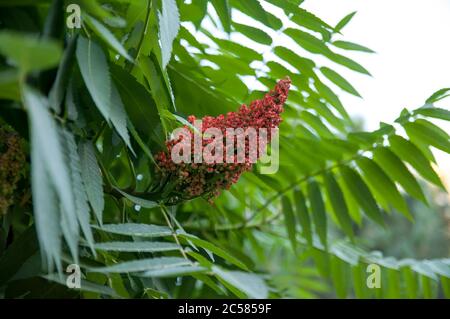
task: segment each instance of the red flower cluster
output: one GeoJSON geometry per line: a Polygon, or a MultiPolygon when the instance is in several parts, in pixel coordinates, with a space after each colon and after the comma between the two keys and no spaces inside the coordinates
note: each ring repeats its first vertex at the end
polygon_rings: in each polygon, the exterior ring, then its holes
{"type": "MultiPolygon", "coordinates": [[[[283,106],[286,100],[291,81],[287,78],[279,81],[274,89],[265,95],[263,99],[252,101],[249,106],[242,105],[238,112],[230,112],[225,115],[220,115],[216,117],[206,116],[202,118],[201,131],[196,132],[189,125],[184,127],[190,135],[190,139],[180,138],[170,140],[166,142],[168,152],[161,152],[157,154],[156,159],[161,170],[161,174],[168,178],[169,183],[173,185],[173,195],[179,199],[185,200],[200,196],[210,200],[217,196],[223,189],[229,189],[233,183],[236,183],[243,172],[251,170],[253,163],[250,159],[252,155],[259,159],[260,154],[252,154],[253,147],[249,148],[249,141],[246,136],[245,144],[237,147],[245,147],[245,159],[238,160],[236,148],[229,150],[224,143],[228,135],[227,128],[236,129],[240,128],[244,131],[249,128],[254,128],[257,133],[258,144],[265,146],[265,141],[271,141],[271,129],[277,128],[282,120],[280,115],[283,111],[283,106]],[[202,148],[211,145],[219,145],[224,151],[220,157],[220,161],[216,161],[206,158],[200,163],[194,163],[194,140],[196,135],[201,133],[202,148]],[[188,143],[192,151],[189,162],[176,163],[171,159],[172,148],[180,143],[188,143]],[[211,128],[219,129],[223,135],[223,139],[217,139],[208,135],[205,131],[211,128]],[[267,138],[261,140],[258,129],[267,129],[267,138]]],[[[196,118],[192,115],[187,118],[190,123],[194,125],[196,118]]],[[[210,153],[215,156],[214,150],[210,153]]],[[[237,137],[233,136],[235,143],[237,137]]]]}

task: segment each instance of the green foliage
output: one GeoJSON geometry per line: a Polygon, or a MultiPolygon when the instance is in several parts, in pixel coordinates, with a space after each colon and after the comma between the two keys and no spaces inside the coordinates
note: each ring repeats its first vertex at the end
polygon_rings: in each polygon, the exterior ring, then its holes
{"type": "Polygon", "coordinates": [[[393,125],[382,123],[377,131],[360,131],[347,113],[337,91],[360,96],[355,86],[336,71],[339,66],[370,76],[368,69],[339,52],[354,51],[372,53],[372,49],[343,39],[341,33],[356,13],[351,13],[333,27],[300,6],[302,1],[265,0],[284,11],[285,17],[273,15],[260,1],[211,0],[185,2],[180,0],[118,1],[77,1],[82,9],[82,29],[68,29],[60,15],[64,1],[22,1],[0,1],[1,19],[9,12],[18,12],[27,19],[4,19],[0,36],[0,123],[13,127],[26,142],[31,168],[30,177],[20,185],[23,200],[14,202],[2,218],[0,245],[0,295],[6,297],[30,296],[59,287],[51,297],[69,296],[130,298],[186,297],[182,290],[191,289],[191,297],[238,297],[243,298],[290,297],[309,298],[325,296],[368,298],[395,297],[431,297],[449,295],[450,261],[444,258],[429,260],[401,259],[363,250],[361,229],[369,222],[390,230],[389,214],[413,219],[410,202],[434,202],[426,190],[435,185],[441,191],[445,189],[434,164],[432,147],[450,154],[449,134],[435,123],[450,120],[450,111],[433,105],[448,96],[449,89],[441,89],[429,97],[421,108],[403,111],[393,125]],[[172,185],[159,177],[154,158],[173,129],[186,123],[187,115],[203,116],[223,114],[264,95],[248,86],[249,82],[270,90],[284,76],[290,76],[292,84],[280,129],[280,168],[275,175],[261,175],[256,169],[243,175],[238,183],[215,199],[214,206],[200,198],[167,204],[166,198],[172,185]],[[63,287],[65,266],[76,263],[82,266],[82,288],[74,292],[63,287]],[[366,266],[374,262],[382,267],[383,288],[373,291],[366,286],[366,266]],[[290,47],[273,45],[274,36],[290,37],[296,44],[290,47]],[[259,43],[258,48],[232,40],[236,34],[259,43]],[[246,22],[236,20],[236,10],[250,17],[246,22]],[[267,53],[277,57],[276,61],[266,58],[267,53]]]}

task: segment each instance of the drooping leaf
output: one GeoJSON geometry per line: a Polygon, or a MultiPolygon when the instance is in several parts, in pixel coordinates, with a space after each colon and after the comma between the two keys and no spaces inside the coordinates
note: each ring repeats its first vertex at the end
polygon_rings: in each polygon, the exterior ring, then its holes
{"type": "Polygon", "coordinates": [[[223,280],[230,284],[241,291],[245,293],[249,298],[262,299],[267,298],[268,294],[268,289],[263,279],[255,274],[247,273],[239,271],[227,271],[217,266],[213,266],[213,272],[223,280]]]}
{"type": "Polygon", "coordinates": [[[117,234],[130,236],[147,237],[158,237],[169,236],[173,234],[169,227],[165,226],[151,225],[147,224],[125,223],[121,224],[105,224],[100,227],[98,226],[92,226],[95,228],[107,232],[117,234]]]}
{"type": "Polygon", "coordinates": [[[283,32],[290,37],[296,42],[303,48],[311,53],[320,54],[327,56],[331,54],[331,51],[325,43],[309,33],[302,31],[298,29],[288,28],[283,32]]]}
{"type": "Polygon", "coordinates": [[[187,240],[198,246],[203,248],[211,252],[229,262],[235,265],[244,270],[248,270],[248,267],[243,263],[235,257],[223,249],[219,247],[218,247],[212,243],[205,240],[199,238],[193,235],[188,234],[179,232],[178,236],[187,240]]]}
{"type": "Polygon", "coordinates": [[[162,6],[161,11],[158,15],[159,25],[159,34],[161,47],[162,59],[162,68],[165,69],[170,60],[172,53],[172,48],[173,42],[177,35],[179,30],[180,24],[180,19],[177,4],[175,0],[166,0],[161,2],[162,6]]]}
{"type": "Polygon", "coordinates": [[[430,122],[423,119],[418,119],[415,121],[406,123],[403,125],[408,135],[412,140],[416,140],[420,143],[433,146],[447,153],[450,153],[450,138],[448,134],[444,131],[435,125],[430,122]]]}
{"type": "Polygon", "coordinates": [[[73,58],[75,53],[77,38],[75,35],[74,37],[70,38],[68,46],[65,50],[58,69],[57,73],[56,78],[49,94],[49,102],[51,107],[58,113],[60,112],[60,107],[64,97],[65,90],[67,86],[70,73],[73,63],[73,58]]]}
{"type": "MultiPolygon", "coordinates": [[[[158,110],[150,94],[134,77],[124,70],[116,66],[111,66],[111,74],[123,100],[126,111],[130,120],[138,131],[143,134],[144,141],[145,140],[151,139],[160,145],[164,145],[164,138],[158,113],[158,110]]],[[[133,128],[129,128],[131,133],[132,129],[133,128]]]]}
{"type": "MultiPolygon", "coordinates": [[[[92,292],[117,298],[121,298],[120,297],[113,289],[108,286],[100,285],[96,283],[81,279],[80,282],[80,288],[75,288],[73,289],[78,289],[82,291],[92,292]]],[[[67,285],[66,280],[62,280],[60,276],[57,274],[52,274],[44,275],[43,278],[47,279],[47,280],[55,282],[65,286],[67,285]]]]}
{"type": "Polygon", "coordinates": [[[134,155],[134,151],[132,147],[127,126],[128,122],[128,117],[125,110],[121,97],[114,83],[111,83],[111,101],[110,118],[111,122],[119,135],[134,155]]]}
{"type": "Polygon", "coordinates": [[[356,11],[347,15],[338,22],[334,29],[335,32],[340,33],[340,32],[351,20],[357,12],[356,11]]]}
{"type": "Polygon", "coordinates": [[[222,26],[228,34],[231,30],[231,7],[228,0],[213,0],[212,3],[218,15],[221,22],[222,26]]]}
{"type": "Polygon", "coordinates": [[[90,141],[87,140],[80,143],[78,149],[80,158],[81,174],[85,188],[85,192],[92,207],[98,222],[102,225],[102,219],[104,207],[104,198],[101,171],[96,158],[94,147],[90,141]]]}
{"type": "Polygon", "coordinates": [[[422,190],[416,179],[409,171],[403,163],[393,152],[386,148],[376,148],[373,153],[374,153],[374,159],[392,179],[397,182],[412,196],[426,203],[426,200],[422,190]]]}
{"type": "Polygon", "coordinates": [[[450,121],[450,111],[448,110],[436,107],[423,107],[414,111],[414,114],[419,114],[428,117],[440,119],[448,121],[450,121]]]}
{"type": "Polygon", "coordinates": [[[284,217],[285,225],[289,239],[290,239],[292,246],[295,252],[296,246],[296,223],[294,214],[291,203],[289,198],[283,195],[282,200],[282,209],[284,217]]]}
{"type": "Polygon", "coordinates": [[[330,104],[342,115],[344,119],[350,119],[350,117],[339,98],[330,88],[317,79],[316,78],[314,85],[321,96],[330,104]]]}
{"type": "Polygon", "coordinates": [[[100,22],[94,18],[88,15],[84,15],[84,19],[100,38],[104,40],[108,45],[118,53],[132,63],[132,59],[126,50],[120,42],[116,38],[111,31],[100,22]]]}
{"type": "Polygon", "coordinates": [[[67,155],[72,190],[74,198],[75,214],[81,229],[90,248],[93,249],[94,240],[90,225],[90,209],[88,203],[88,198],[85,191],[85,187],[82,180],[80,159],[77,148],[74,136],[68,131],[63,128],[61,134],[63,138],[65,151],[67,155]]]}
{"type": "Polygon", "coordinates": [[[114,241],[116,242],[111,242],[97,243],[94,245],[94,249],[106,251],[131,252],[159,252],[179,250],[179,246],[176,244],[168,242],[161,242],[139,241],[120,242],[114,241]]]}
{"type": "Polygon", "coordinates": [[[112,96],[111,82],[107,60],[100,46],[96,43],[81,36],[79,36],[77,46],[76,54],[79,67],[83,78],[87,88],[98,109],[106,120],[109,121],[111,108],[111,94],[112,96]]]}
{"type": "Polygon", "coordinates": [[[94,272],[111,273],[121,273],[140,272],[152,270],[158,270],[167,269],[173,267],[177,267],[191,265],[190,261],[186,259],[178,257],[156,257],[158,258],[153,258],[136,260],[128,261],[103,267],[90,268],[90,271],[94,272]]]}
{"type": "Polygon", "coordinates": [[[430,103],[430,104],[438,101],[450,95],[450,88],[444,88],[442,89],[441,89],[432,94],[428,99],[427,97],[426,103],[430,103]]]}
{"type": "Polygon", "coordinates": [[[386,174],[381,167],[369,158],[361,157],[357,162],[363,173],[366,178],[366,182],[372,187],[377,194],[388,203],[389,203],[400,212],[404,214],[407,217],[411,219],[412,217],[409,212],[409,210],[404,198],[401,195],[392,181],[386,174]]]}
{"type": "Polygon", "coordinates": [[[351,219],[348,210],[343,194],[339,186],[334,177],[330,172],[324,176],[324,180],[327,196],[331,204],[333,210],[338,220],[340,225],[345,233],[352,239],[354,235],[353,232],[351,219]]]}
{"type": "Polygon", "coordinates": [[[333,42],[333,45],[339,48],[346,50],[354,51],[358,51],[370,53],[375,53],[374,51],[364,46],[360,45],[359,44],[347,41],[338,40],[333,42]]]}
{"type": "Polygon", "coordinates": [[[115,188],[118,192],[133,203],[142,207],[147,208],[151,208],[158,207],[159,205],[157,202],[143,198],[131,195],[117,188],[115,188]]]}
{"type": "Polygon", "coordinates": [[[380,211],[378,206],[369,189],[360,176],[352,169],[346,166],[341,167],[341,172],[343,177],[343,181],[352,194],[352,195],[367,215],[370,218],[379,224],[384,226],[384,222],[380,211]]]}
{"type": "Polygon", "coordinates": [[[233,22],[233,26],[236,31],[241,33],[250,39],[257,42],[262,43],[260,44],[271,45],[272,43],[272,38],[265,32],[257,28],[235,22],[233,22]]]}
{"type": "Polygon", "coordinates": [[[318,183],[315,181],[310,181],[308,184],[308,195],[310,206],[310,210],[312,215],[312,219],[314,222],[316,232],[318,235],[322,244],[327,248],[327,221],[324,204],[321,192],[318,183]]]}
{"type": "Polygon", "coordinates": [[[231,0],[232,4],[239,10],[256,20],[262,23],[267,26],[270,26],[270,20],[269,22],[268,12],[265,11],[258,0],[251,0],[243,1],[235,0],[231,0]]]}
{"type": "Polygon", "coordinates": [[[334,62],[346,67],[354,71],[371,76],[370,72],[360,64],[357,62],[345,56],[338,54],[335,53],[327,57],[334,62]]]}
{"type": "Polygon", "coordinates": [[[42,251],[47,260],[47,268],[52,269],[53,264],[60,265],[61,249],[61,223],[60,208],[69,213],[69,218],[70,226],[64,229],[64,234],[69,246],[75,249],[78,238],[76,218],[71,214],[74,210],[74,205],[69,174],[65,162],[56,124],[48,111],[48,104],[44,97],[30,87],[26,86],[23,93],[24,102],[28,112],[30,128],[32,169],[31,167],[32,180],[33,202],[37,232],[42,251]],[[61,208],[57,203],[61,202],[61,208]]]}
{"type": "Polygon", "coordinates": [[[168,126],[166,122],[162,116],[163,110],[171,110],[171,102],[170,97],[165,88],[164,80],[161,75],[155,62],[155,58],[145,57],[140,60],[142,71],[146,78],[150,87],[151,93],[156,103],[163,127],[166,131],[168,126]]]}
{"type": "Polygon", "coordinates": [[[429,181],[442,188],[444,188],[441,181],[439,177],[432,167],[430,163],[423,153],[416,145],[404,138],[400,136],[396,135],[391,135],[389,138],[389,142],[391,146],[391,149],[398,157],[407,162],[422,176],[429,181]]]}
{"type": "Polygon", "coordinates": [[[312,237],[311,222],[309,214],[307,208],[306,203],[306,199],[302,191],[298,189],[294,191],[294,195],[296,211],[296,215],[299,221],[300,225],[302,229],[303,236],[307,239],[307,241],[311,246],[312,242],[312,237]]]}
{"type": "Polygon", "coordinates": [[[294,4],[293,6],[287,6],[286,1],[282,1],[280,4],[283,9],[285,10],[288,15],[292,15],[291,20],[295,23],[310,30],[321,33],[324,40],[328,40],[331,36],[330,31],[333,28],[324,21],[312,13],[298,6],[298,4],[294,4]]]}
{"type": "Polygon", "coordinates": [[[321,67],[320,69],[323,75],[326,77],[335,84],[344,90],[356,96],[361,97],[361,96],[351,84],[344,78],[339,74],[333,70],[329,68],[325,67],[321,67]]]}
{"type": "Polygon", "coordinates": [[[147,277],[163,278],[168,277],[177,277],[190,275],[194,274],[197,275],[206,272],[208,269],[204,267],[198,266],[181,266],[179,267],[172,267],[164,269],[150,270],[145,272],[140,276],[147,277]]]}
{"type": "Polygon", "coordinates": [[[87,88],[98,109],[101,113],[107,122],[112,124],[127,146],[132,150],[127,127],[127,117],[119,92],[112,82],[106,57],[103,51],[99,45],[91,40],[80,36],[78,41],[76,54],[81,73],[87,88]]]}

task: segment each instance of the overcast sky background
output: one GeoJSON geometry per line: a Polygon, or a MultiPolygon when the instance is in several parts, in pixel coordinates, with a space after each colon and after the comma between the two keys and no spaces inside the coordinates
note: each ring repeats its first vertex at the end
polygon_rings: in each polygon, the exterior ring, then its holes
{"type": "Polygon", "coordinates": [[[360,76],[350,71],[345,75],[363,96],[363,100],[353,98],[347,94],[341,96],[347,105],[351,106],[352,112],[364,116],[368,128],[375,129],[380,121],[392,122],[403,107],[412,108],[421,106],[424,100],[435,91],[444,87],[450,87],[450,0],[306,0],[302,6],[333,25],[349,12],[358,11],[353,19],[343,30],[344,39],[366,45],[377,52],[377,54],[352,54],[356,59],[372,73],[373,77],[360,76]]]}
{"type": "MultiPolygon", "coordinates": [[[[438,89],[450,86],[450,0],[306,0],[303,7],[316,14],[325,21],[334,25],[344,16],[350,12],[357,11],[353,19],[343,30],[344,39],[368,46],[378,53],[370,55],[364,54],[351,55],[371,72],[373,77],[360,76],[354,72],[343,70],[345,76],[361,94],[363,99],[354,98],[348,94],[342,94],[342,100],[352,113],[363,117],[368,129],[377,129],[379,121],[392,122],[404,107],[411,109],[421,106],[426,98],[438,89]]],[[[436,152],[438,162],[448,179],[450,179],[450,155],[436,152]]],[[[445,101],[439,106],[450,109],[450,100],[445,101]]],[[[450,133],[450,125],[445,123],[445,130],[450,133]]]]}

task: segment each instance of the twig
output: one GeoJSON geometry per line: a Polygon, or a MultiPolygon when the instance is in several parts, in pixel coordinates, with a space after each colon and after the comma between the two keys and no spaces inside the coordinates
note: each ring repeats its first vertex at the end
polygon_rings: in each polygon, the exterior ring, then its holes
{"type": "Polygon", "coordinates": [[[179,247],[179,249],[182,255],[185,259],[189,260],[182,246],[181,245],[175,230],[168,216],[168,213],[165,206],[163,205],[160,206],[167,224],[171,230],[173,236],[176,243],[179,247]]]}

